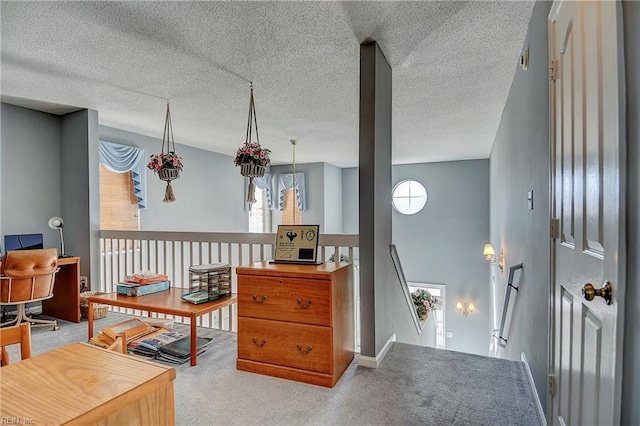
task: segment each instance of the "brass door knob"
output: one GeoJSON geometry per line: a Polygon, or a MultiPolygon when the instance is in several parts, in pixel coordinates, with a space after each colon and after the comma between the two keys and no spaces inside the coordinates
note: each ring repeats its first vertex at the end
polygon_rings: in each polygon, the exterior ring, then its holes
{"type": "Polygon", "coordinates": [[[606,281],[600,289],[596,289],[591,283],[588,283],[583,286],[582,291],[583,298],[589,301],[593,300],[595,296],[599,296],[603,298],[608,305],[612,305],[612,296],[613,288],[610,282],[606,281]]]}

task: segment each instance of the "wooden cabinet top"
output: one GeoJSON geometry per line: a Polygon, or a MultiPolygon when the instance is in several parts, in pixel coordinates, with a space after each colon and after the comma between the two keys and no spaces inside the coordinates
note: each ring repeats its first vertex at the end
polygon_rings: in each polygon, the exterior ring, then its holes
{"type": "Polygon", "coordinates": [[[310,265],[290,264],[272,263],[269,261],[262,261],[250,265],[240,266],[236,268],[237,275],[254,275],[267,276],[292,277],[314,279],[331,279],[332,274],[343,268],[351,268],[353,263],[339,262],[326,262],[320,265],[310,265]]]}
{"type": "Polygon", "coordinates": [[[132,357],[81,343],[75,343],[31,358],[10,364],[1,369],[0,393],[2,400],[0,407],[1,418],[11,418],[30,419],[35,424],[62,424],[73,421],[83,424],[91,424],[96,422],[130,403],[133,393],[139,397],[173,381],[176,376],[175,370],[132,357]]]}

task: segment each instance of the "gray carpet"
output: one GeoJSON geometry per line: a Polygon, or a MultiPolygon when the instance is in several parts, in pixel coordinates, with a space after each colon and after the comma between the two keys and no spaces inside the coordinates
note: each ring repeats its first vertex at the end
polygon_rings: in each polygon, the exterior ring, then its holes
{"type": "MultiPolygon", "coordinates": [[[[455,352],[395,343],[378,370],[358,367],[355,360],[334,388],[330,389],[236,370],[236,333],[202,329],[199,334],[214,337],[212,347],[198,357],[198,366],[190,367],[188,363],[176,367],[177,373],[175,384],[176,406],[176,424],[182,426],[217,425],[499,425],[540,425],[522,363],[455,352]]],[[[60,321],[60,331],[54,332],[48,328],[34,329],[32,339],[34,355],[77,341],[87,341],[87,324],[84,320],[79,325],[60,321]]],[[[110,312],[107,318],[96,321],[96,328],[125,319],[124,315],[110,312]]],[[[19,349],[10,346],[9,351],[12,363],[19,359],[19,349]]],[[[187,326],[177,325],[177,329],[187,332],[187,326]]]]}

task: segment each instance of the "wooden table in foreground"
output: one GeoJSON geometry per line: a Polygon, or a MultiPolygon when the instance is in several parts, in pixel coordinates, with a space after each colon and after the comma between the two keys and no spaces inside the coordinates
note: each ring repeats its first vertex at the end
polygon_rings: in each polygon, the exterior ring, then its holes
{"type": "Polygon", "coordinates": [[[2,367],[0,387],[0,417],[2,423],[44,425],[134,424],[175,425],[175,417],[173,381],[177,375],[175,369],[82,343],[74,343],[46,353],[2,367]]]}
{"type": "Polygon", "coordinates": [[[88,335],[90,340],[94,333],[93,326],[93,303],[98,303],[113,306],[135,309],[148,312],[149,316],[153,312],[190,318],[191,354],[190,358],[191,366],[195,366],[197,363],[196,359],[197,353],[196,347],[197,339],[197,318],[203,315],[233,304],[237,302],[237,297],[234,293],[229,297],[222,298],[214,301],[200,304],[193,304],[180,299],[185,289],[170,288],[169,290],[137,297],[122,295],[116,293],[112,293],[92,296],[88,297],[88,335]]]}

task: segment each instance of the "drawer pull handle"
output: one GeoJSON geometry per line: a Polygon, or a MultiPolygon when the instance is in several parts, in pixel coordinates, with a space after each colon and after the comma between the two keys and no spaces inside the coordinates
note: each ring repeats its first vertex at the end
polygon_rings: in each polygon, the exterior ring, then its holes
{"type": "Polygon", "coordinates": [[[281,284],[284,282],[281,278],[279,281],[280,285],[281,284]]]}
{"type": "Polygon", "coordinates": [[[306,304],[303,304],[303,303],[300,298],[297,298],[297,303],[301,308],[306,309],[312,304],[312,300],[311,299],[307,300],[306,304]]]}
{"type": "Polygon", "coordinates": [[[265,295],[262,296],[260,300],[259,301],[257,297],[254,293],[252,296],[252,298],[254,303],[261,304],[268,299],[267,298],[265,295]]]}
{"type": "Polygon", "coordinates": [[[256,338],[252,338],[252,341],[256,347],[261,348],[268,342],[264,339],[263,339],[259,344],[256,338]]]}
{"type": "Polygon", "coordinates": [[[312,346],[307,346],[307,348],[306,350],[302,349],[302,346],[298,344],[296,346],[299,352],[304,355],[308,354],[313,349],[312,346]]]}

